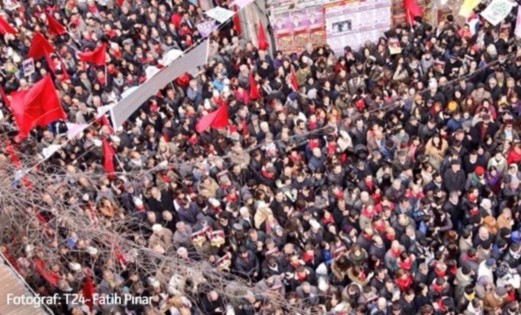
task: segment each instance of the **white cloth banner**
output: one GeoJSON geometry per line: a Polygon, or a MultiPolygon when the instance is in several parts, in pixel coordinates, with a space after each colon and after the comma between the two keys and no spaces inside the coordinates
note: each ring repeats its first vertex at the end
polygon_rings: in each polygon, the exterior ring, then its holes
{"type": "Polygon", "coordinates": [[[223,23],[227,21],[232,17],[234,16],[235,12],[225,9],[221,7],[215,7],[205,12],[206,15],[214,19],[220,23],[223,23]]]}
{"type": "Polygon", "coordinates": [[[46,148],[43,149],[42,152],[43,155],[45,160],[49,158],[51,156],[56,152],[61,149],[61,145],[57,145],[53,144],[51,145],[50,145],[46,148]]]}
{"type": "Polygon", "coordinates": [[[521,37],[521,7],[518,7],[517,16],[516,22],[515,29],[514,33],[516,37],[521,37]]]}
{"type": "Polygon", "coordinates": [[[130,95],[133,91],[139,88],[139,86],[134,86],[130,87],[125,90],[121,93],[121,98],[123,99],[130,95]]]}
{"type": "Polygon", "coordinates": [[[481,14],[481,16],[494,26],[498,24],[506,18],[512,9],[515,4],[508,0],[493,0],[485,10],[481,14]]]}
{"type": "Polygon", "coordinates": [[[181,75],[187,72],[192,75],[197,74],[202,66],[206,65],[208,58],[209,40],[207,39],[202,42],[179,58],[174,61],[160,71],[151,78],[135,89],[130,92],[111,109],[112,122],[115,129],[119,128],[129,117],[151,97],[156,94],[158,90],[163,88],[181,75]]]}
{"type": "Polygon", "coordinates": [[[160,72],[160,69],[155,66],[148,66],[145,70],[145,72],[147,80],[149,80],[153,77],[158,73],[160,72]]]}
{"type": "Polygon", "coordinates": [[[96,119],[97,119],[105,114],[111,110],[115,105],[116,104],[112,104],[108,105],[102,106],[97,109],[97,114],[96,119]]]}
{"type": "Polygon", "coordinates": [[[233,0],[229,5],[231,8],[234,5],[236,5],[241,9],[245,7],[254,1],[252,0],[233,0]]]}
{"type": "Polygon", "coordinates": [[[183,53],[183,51],[176,49],[172,49],[164,54],[162,57],[162,59],[158,61],[160,65],[166,66],[174,61],[180,57],[183,53]]]}
{"type": "Polygon", "coordinates": [[[70,140],[74,139],[75,137],[89,126],[88,124],[82,124],[66,123],[67,129],[67,138],[70,140]]]}

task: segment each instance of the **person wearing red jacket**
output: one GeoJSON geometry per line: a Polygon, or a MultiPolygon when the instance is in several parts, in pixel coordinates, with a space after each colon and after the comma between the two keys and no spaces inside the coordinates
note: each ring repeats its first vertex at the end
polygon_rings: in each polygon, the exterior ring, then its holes
{"type": "Polygon", "coordinates": [[[519,163],[521,160],[521,143],[516,143],[509,151],[507,157],[507,163],[510,164],[515,163],[519,163]]]}

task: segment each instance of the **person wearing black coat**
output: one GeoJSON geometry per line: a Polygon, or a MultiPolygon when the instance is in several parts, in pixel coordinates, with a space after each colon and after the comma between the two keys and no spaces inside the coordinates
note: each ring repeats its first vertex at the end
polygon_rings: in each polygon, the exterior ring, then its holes
{"type": "Polygon", "coordinates": [[[482,121],[478,122],[474,127],[475,130],[477,130],[473,133],[479,135],[479,139],[480,141],[484,141],[487,135],[493,138],[499,129],[499,128],[496,123],[492,122],[489,114],[483,114],[482,119],[482,121]]]}
{"type": "Polygon", "coordinates": [[[225,314],[226,310],[224,302],[216,291],[213,290],[205,294],[203,294],[200,300],[201,305],[201,309],[205,315],[210,315],[225,314]]]}
{"type": "Polygon", "coordinates": [[[164,210],[173,211],[173,199],[170,193],[166,190],[160,191],[157,187],[153,187],[150,191],[151,196],[146,199],[147,207],[148,205],[149,210],[154,211],[157,215],[161,214],[164,210]]]}
{"type": "Polygon", "coordinates": [[[256,278],[259,276],[260,270],[260,265],[257,256],[252,252],[245,247],[241,246],[239,253],[234,262],[234,266],[239,273],[247,277],[256,278]]]}
{"type": "Polygon", "coordinates": [[[461,165],[459,161],[452,161],[451,166],[444,174],[443,179],[444,187],[447,192],[456,191],[460,192],[465,188],[466,178],[465,173],[461,169],[461,165]]]}
{"type": "Polygon", "coordinates": [[[195,224],[197,221],[197,216],[200,212],[200,210],[196,203],[192,202],[185,198],[184,198],[180,201],[178,209],[177,210],[177,215],[179,219],[179,220],[191,225],[195,224]]]}

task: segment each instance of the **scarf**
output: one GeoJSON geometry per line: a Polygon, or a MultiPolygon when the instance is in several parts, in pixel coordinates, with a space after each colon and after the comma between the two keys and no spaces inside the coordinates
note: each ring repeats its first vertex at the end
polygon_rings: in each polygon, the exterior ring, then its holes
{"type": "Polygon", "coordinates": [[[411,257],[410,256],[403,260],[404,261],[399,260],[398,263],[399,267],[406,270],[410,270],[412,266],[413,261],[411,257]]]}
{"type": "Polygon", "coordinates": [[[314,259],[314,252],[305,251],[302,257],[302,258],[305,262],[309,262],[314,259]]]}
{"type": "Polygon", "coordinates": [[[306,280],[308,275],[307,272],[297,272],[296,275],[297,279],[302,282],[306,280]]]}
{"type": "Polygon", "coordinates": [[[385,223],[383,220],[378,220],[373,223],[373,227],[379,232],[384,232],[386,228],[385,223]]]}
{"type": "Polygon", "coordinates": [[[226,201],[229,202],[233,202],[237,200],[237,194],[235,193],[230,193],[225,196],[226,201]]]}
{"type": "Polygon", "coordinates": [[[327,148],[327,154],[330,156],[335,154],[336,150],[336,143],[333,141],[329,142],[328,141],[327,148]]]}
{"type": "Polygon", "coordinates": [[[446,271],[440,270],[438,268],[434,268],[436,269],[434,270],[437,276],[440,277],[445,277],[446,273],[446,271]]]}
{"type": "Polygon", "coordinates": [[[319,140],[315,139],[311,139],[313,140],[309,140],[309,146],[310,150],[314,150],[313,149],[318,147],[319,145],[319,140]]]}
{"type": "Polygon", "coordinates": [[[171,181],[169,176],[167,175],[169,174],[164,174],[158,173],[160,178],[162,179],[164,183],[170,183],[170,181],[171,181]]]}
{"type": "Polygon", "coordinates": [[[402,277],[395,279],[395,281],[398,287],[403,291],[409,287],[412,284],[412,280],[409,274],[404,277],[402,277]]]}
{"type": "Polygon", "coordinates": [[[274,175],[274,174],[271,173],[267,170],[266,169],[262,169],[261,172],[261,173],[263,176],[264,177],[268,179],[273,179],[274,175]]]}
{"type": "Polygon", "coordinates": [[[361,215],[367,218],[372,219],[374,215],[374,211],[369,209],[368,207],[364,207],[361,212],[361,215]]]}
{"type": "Polygon", "coordinates": [[[329,215],[328,217],[324,216],[322,220],[322,222],[325,226],[326,225],[330,223],[334,223],[334,219],[333,216],[329,215]]]}
{"type": "Polygon", "coordinates": [[[435,292],[440,293],[443,291],[444,287],[439,285],[438,285],[436,281],[434,281],[433,285],[432,283],[432,288],[433,288],[435,292]]]}
{"type": "Polygon", "coordinates": [[[364,182],[369,191],[369,192],[373,192],[374,190],[374,181],[372,180],[366,180],[368,179],[364,180],[364,182]]]}

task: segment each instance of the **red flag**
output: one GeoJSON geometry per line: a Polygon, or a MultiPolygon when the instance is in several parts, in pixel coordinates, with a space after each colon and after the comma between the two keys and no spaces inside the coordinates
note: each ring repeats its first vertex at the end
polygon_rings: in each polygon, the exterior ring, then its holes
{"type": "Polygon", "coordinates": [[[50,69],[53,74],[55,74],[57,79],[62,82],[67,80],[70,79],[69,75],[68,75],[66,67],[62,59],[58,57],[61,71],[61,74],[56,75],[56,65],[54,61],[51,57],[50,55],[46,55],[45,57],[50,69]]]}
{"type": "Polygon", "coordinates": [[[16,166],[16,167],[20,169],[21,168],[21,164],[19,159],[17,155],[14,150],[13,146],[9,143],[8,142],[5,146],[5,148],[6,152],[7,152],[12,164],[16,166]]]}
{"type": "Polygon", "coordinates": [[[216,128],[225,128],[228,124],[228,119],[227,104],[223,103],[217,110],[204,116],[197,122],[196,127],[197,132],[201,133],[211,127],[216,128]]]}
{"type": "Polygon", "coordinates": [[[3,17],[0,17],[0,33],[4,34],[6,33],[15,34],[16,32],[16,30],[11,26],[8,23],[3,17]]]}
{"type": "Polygon", "coordinates": [[[67,33],[66,29],[51,15],[46,13],[47,23],[48,30],[50,34],[55,35],[61,35],[67,33]]]}
{"type": "Polygon", "coordinates": [[[96,119],[97,124],[98,123],[100,123],[104,126],[107,126],[109,128],[109,132],[112,133],[114,133],[114,131],[110,123],[105,114],[102,115],[96,119]]]}
{"type": "Polygon", "coordinates": [[[124,1],[125,0],[116,0],[117,5],[120,7],[123,5],[124,1]]]}
{"type": "Polygon", "coordinates": [[[290,77],[290,83],[294,90],[297,91],[298,91],[299,86],[298,85],[298,81],[296,75],[296,74],[293,67],[291,68],[290,77]]]}
{"type": "Polygon", "coordinates": [[[10,107],[10,102],[5,93],[4,87],[0,86],[0,97],[1,97],[3,102],[6,107],[10,107]]]}
{"type": "Polygon", "coordinates": [[[259,21],[257,38],[258,42],[258,49],[262,50],[266,50],[267,49],[269,45],[267,40],[263,25],[261,21],[259,21]]]}
{"type": "Polygon", "coordinates": [[[118,245],[114,242],[112,243],[113,247],[114,253],[116,257],[120,262],[122,265],[126,265],[127,263],[127,262],[122,253],[118,245]]]}
{"type": "Polygon", "coordinates": [[[260,97],[259,92],[257,85],[257,84],[254,79],[253,75],[250,71],[249,77],[250,93],[249,92],[250,99],[254,100],[259,98],[260,97]]]}
{"type": "Polygon", "coordinates": [[[411,25],[413,24],[413,19],[417,16],[421,16],[422,14],[422,10],[417,3],[416,0],[404,0],[404,6],[406,13],[408,23],[411,25]]]}
{"type": "Polygon", "coordinates": [[[237,7],[235,4],[232,8],[235,13],[232,19],[233,23],[233,27],[238,36],[239,35],[241,34],[241,26],[240,17],[238,13],[237,7]]]}
{"type": "Polygon", "coordinates": [[[33,37],[29,51],[28,56],[29,57],[33,57],[31,58],[37,59],[42,57],[53,52],[54,50],[53,46],[52,46],[42,34],[38,32],[36,32],[33,37]]]}
{"type": "Polygon", "coordinates": [[[115,154],[114,150],[110,144],[106,139],[103,139],[102,143],[103,153],[103,166],[106,171],[111,176],[114,172],[114,165],[113,161],[115,154]]]}
{"type": "Polygon", "coordinates": [[[38,273],[41,276],[46,280],[53,286],[57,286],[58,281],[61,277],[60,275],[51,271],[46,270],[44,263],[40,258],[34,258],[34,268],[38,273]]]}
{"type": "Polygon", "coordinates": [[[95,65],[105,65],[106,63],[106,45],[104,42],[103,44],[97,47],[92,51],[88,52],[78,53],[78,58],[83,61],[89,63],[91,63],[95,65]]]}
{"type": "MultiPolygon", "coordinates": [[[[22,165],[19,159],[19,158],[10,142],[2,143],[0,141],[0,145],[4,145],[6,153],[7,153],[11,162],[16,168],[20,170],[22,169],[22,165]]],[[[23,185],[27,188],[31,188],[32,184],[32,182],[24,175],[22,175],[20,179],[21,179],[23,185]]],[[[41,221],[43,220],[44,223],[46,223],[45,219],[41,218],[37,216],[38,220],[41,221]]],[[[38,211],[37,214],[39,215],[38,211]]]]}
{"type": "Polygon", "coordinates": [[[33,127],[37,126],[45,126],[50,123],[59,119],[65,119],[66,115],[61,106],[54,86],[52,81],[50,75],[46,76],[27,90],[18,91],[11,93],[11,104],[10,108],[12,112],[19,130],[19,136],[24,139],[33,127]]]}
{"type": "Polygon", "coordinates": [[[85,300],[85,302],[91,311],[93,310],[93,305],[94,307],[93,300],[93,295],[95,291],[95,288],[91,277],[91,273],[89,269],[87,269],[85,273],[85,276],[82,288],[82,294],[85,300]]]}
{"type": "Polygon", "coordinates": [[[7,246],[3,246],[2,250],[0,250],[1,252],[7,260],[13,267],[16,271],[20,273],[21,271],[16,260],[11,254],[8,247],[7,246]]]}

